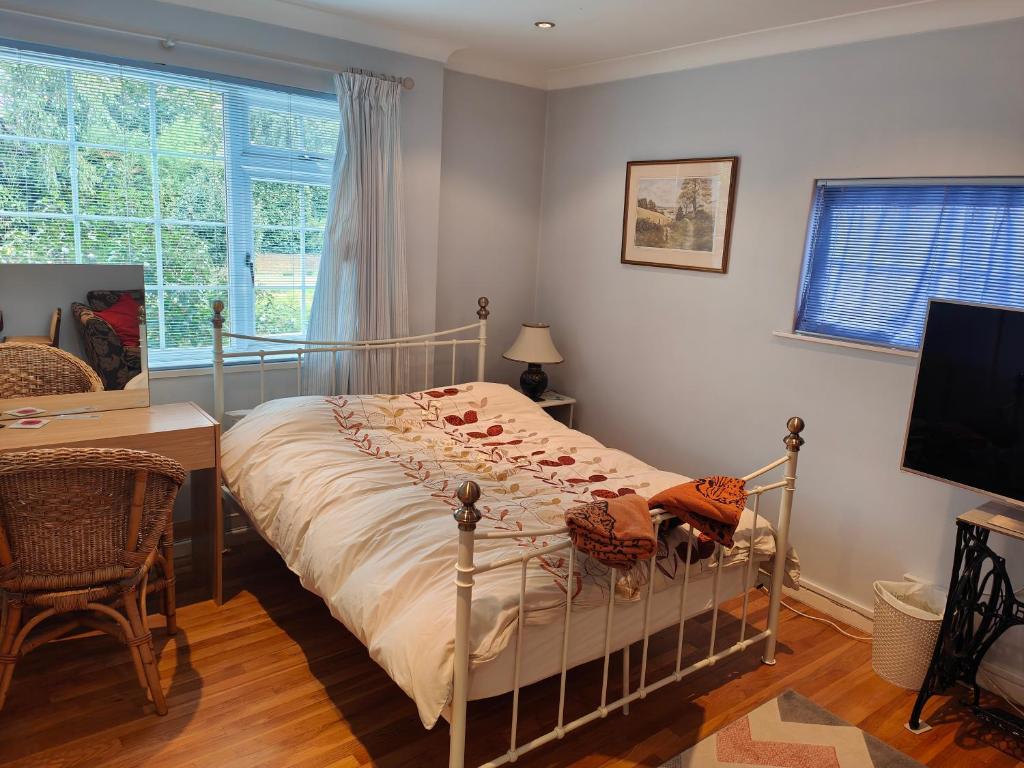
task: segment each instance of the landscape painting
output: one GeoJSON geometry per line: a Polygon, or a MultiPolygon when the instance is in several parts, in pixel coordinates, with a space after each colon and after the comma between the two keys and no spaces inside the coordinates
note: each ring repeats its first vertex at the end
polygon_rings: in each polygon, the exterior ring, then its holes
{"type": "Polygon", "coordinates": [[[712,248],[718,187],[718,177],[686,177],[681,179],[660,179],[652,178],[640,179],[637,184],[636,217],[634,237],[634,244],[639,246],[711,252],[712,248]]]}
{"type": "Polygon", "coordinates": [[[632,162],[627,164],[626,194],[622,251],[622,262],[627,263],[722,272],[726,271],[737,158],[714,158],[693,160],[632,162]]]}

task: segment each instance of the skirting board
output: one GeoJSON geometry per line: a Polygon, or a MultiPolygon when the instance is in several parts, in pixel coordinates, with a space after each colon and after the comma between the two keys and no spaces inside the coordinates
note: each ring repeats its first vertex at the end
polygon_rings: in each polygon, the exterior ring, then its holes
{"type": "MultiPolygon", "coordinates": [[[[259,535],[238,512],[228,512],[225,522],[225,529],[224,533],[226,545],[240,541],[258,539],[259,535]]],[[[174,544],[174,555],[176,560],[187,559],[191,557],[192,551],[191,538],[176,538],[174,544]]]]}
{"type": "MultiPolygon", "coordinates": [[[[784,594],[799,600],[804,604],[827,617],[845,624],[867,634],[873,634],[873,609],[850,600],[802,577],[799,589],[784,588],[784,594]]],[[[1024,703],[1024,671],[1020,671],[1001,664],[983,662],[979,671],[978,682],[982,687],[995,693],[1012,698],[1016,703],[1024,703]]]]}
{"type": "Polygon", "coordinates": [[[784,587],[784,595],[795,598],[816,611],[866,634],[873,634],[873,609],[857,603],[801,576],[799,589],[784,587]]]}

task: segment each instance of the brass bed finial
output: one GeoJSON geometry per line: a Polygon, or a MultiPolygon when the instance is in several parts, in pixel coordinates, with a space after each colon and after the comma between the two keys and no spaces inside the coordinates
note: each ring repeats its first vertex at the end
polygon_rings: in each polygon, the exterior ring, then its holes
{"type": "Polygon", "coordinates": [[[482,516],[475,506],[481,495],[480,487],[475,481],[467,480],[460,485],[456,494],[461,504],[453,515],[458,524],[460,530],[473,531],[482,516]]]}
{"type": "Polygon", "coordinates": [[[222,327],[223,321],[222,313],[224,308],[224,303],[220,300],[215,300],[212,305],[214,315],[212,321],[213,326],[218,329],[222,327]]]}
{"type": "Polygon", "coordinates": [[[798,452],[805,441],[799,434],[805,429],[805,422],[801,417],[795,416],[787,420],[787,428],[790,432],[784,439],[784,443],[789,451],[798,452]]]}
{"type": "Polygon", "coordinates": [[[478,300],[479,309],[477,311],[477,315],[480,320],[485,320],[489,317],[490,311],[488,310],[489,300],[487,297],[480,297],[478,300]]]}

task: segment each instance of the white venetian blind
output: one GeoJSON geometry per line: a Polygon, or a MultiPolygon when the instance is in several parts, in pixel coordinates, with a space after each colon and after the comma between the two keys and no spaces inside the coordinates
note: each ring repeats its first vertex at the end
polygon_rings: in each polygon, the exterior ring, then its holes
{"type": "Polygon", "coordinates": [[[0,46],[0,262],[142,263],[145,273],[152,367],[208,363],[210,303],[219,298],[226,302],[232,331],[270,335],[303,334],[317,274],[332,162],[338,139],[339,121],[334,96],[297,93],[220,79],[158,72],[144,67],[0,46]]]}

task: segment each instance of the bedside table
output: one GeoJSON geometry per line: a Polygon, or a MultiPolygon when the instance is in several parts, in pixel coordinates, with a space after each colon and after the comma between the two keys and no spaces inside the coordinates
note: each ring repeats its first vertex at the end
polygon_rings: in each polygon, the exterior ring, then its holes
{"type": "Polygon", "coordinates": [[[558,393],[552,390],[547,390],[537,403],[540,407],[549,410],[562,407],[568,407],[568,412],[566,425],[571,428],[573,424],[574,406],[577,400],[572,397],[558,393]]]}

